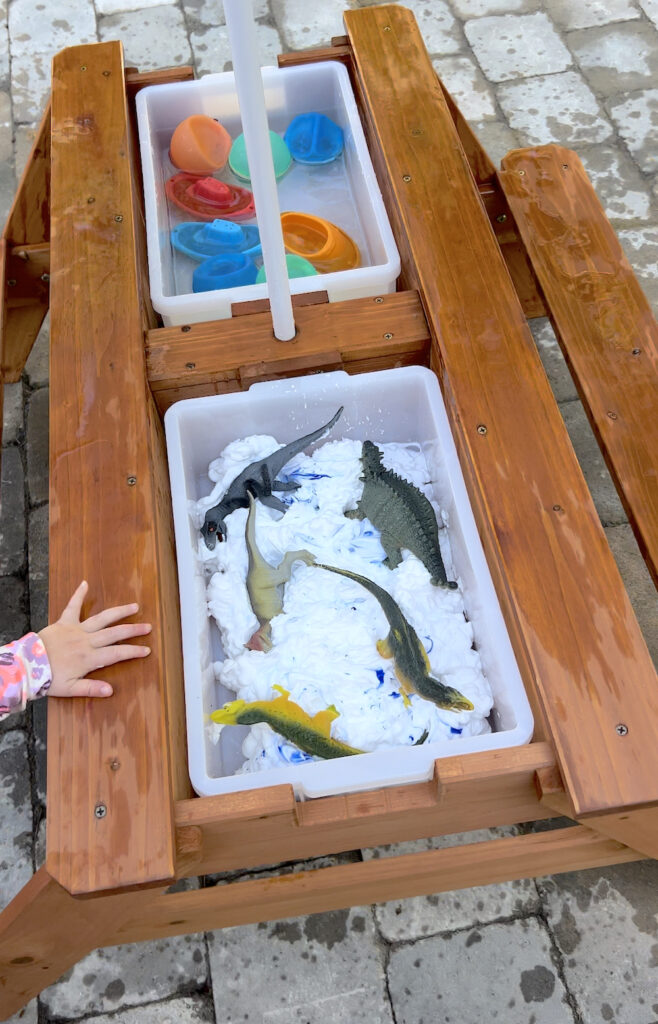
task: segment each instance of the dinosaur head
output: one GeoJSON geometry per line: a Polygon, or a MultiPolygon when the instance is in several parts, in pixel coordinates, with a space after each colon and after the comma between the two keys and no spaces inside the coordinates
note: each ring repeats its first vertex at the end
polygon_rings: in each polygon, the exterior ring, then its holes
{"type": "Polygon", "coordinates": [[[227,533],[227,528],[218,506],[207,510],[204,522],[201,528],[201,532],[204,538],[206,545],[209,550],[213,550],[217,541],[223,542],[227,533]]]}
{"type": "Polygon", "coordinates": [[[475,705],[459,691],[442,683],[428,675],[423,681],[421,686],[417,680],[416,685],[417,692],[443,709],[457,712],[464,711],[472,711],[475,705]]]}

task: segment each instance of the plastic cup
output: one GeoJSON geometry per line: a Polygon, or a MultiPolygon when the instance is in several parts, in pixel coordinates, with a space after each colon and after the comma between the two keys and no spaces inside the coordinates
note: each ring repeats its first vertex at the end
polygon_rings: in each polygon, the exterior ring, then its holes
{"type": "Polygon", "coordinates": [[[190,173],[202,175],[209,174],[224,167],[227,161],[231,146],[231,139],[225,128],[217,121],[206,115],[192,115],[181,122],[175,130],[171,138],[169,154],[172,163],[181,170],[190,173]]]}
{"type": "Polygon", "coordinates": [[[298,212],[286,212],[281,215],[282,228],[286,249],[291,253],[305,258],[321,273],[326,273],[352,269],[360,265],[360,256],[358,248],[352,239],[340,228],[328,221],[309,214],[298,212]]]}

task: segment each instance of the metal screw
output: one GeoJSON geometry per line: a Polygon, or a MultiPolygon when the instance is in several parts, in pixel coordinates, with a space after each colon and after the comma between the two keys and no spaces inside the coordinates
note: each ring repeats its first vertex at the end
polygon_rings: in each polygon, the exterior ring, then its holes
{"type": "Polygon", "coordinates": [[[191,326],[189,325],[185,325],[181,327],[181,331],[185,333],[189,332],[191,330],[191,326]]]}
{"type": "Polygon", "coordinates": [[[637,355],[641,354],[641,349],[639,348],[635,348],[631,351],[633,355],[637,355]]]}
{"type": "Polygon", "coordinates": [[[7,283],[8,287],[15,287],[17,283],[16,279],[8,279],[7,283]]]}
{"type": "Polygon", "coordinates": [[[126,482],[128,486],[133,486],[136,484],[137,480],[136,476],[132,475],[128,475],[126,479],[126,482]]]}
{"type": "Polygon", "coordinates": [[[391,31],[391,27],[387,25],[383,27],[383,31],[391,31]]]}
{"type": "Polygon", "coordinates": [[[403,175],[403,180],[405,183],[409,183],[412,179],[410,175],[406,174],[407,175],[403,175]]]}
{"type": "Polygon", "coordinates": [[[525,170],[519,170],[518,173],[521,176],[525,176],[526,172],[525,170]]]}
{"type": "Polygon", "coordinates": [[[617,415],[615,412],[609,411],[608,410],[607,415],[610,419],[615,420],[617,419],[617,415]]]}
{"type": "Polygon", "coordinates": [[[109,77],[111,73],[109,70],[104,70],[102,73],[104,77],[109,77]]]}
{"type": "Polygon", "coordinates": [[[619,723],[615,728],[616,733],[620,736],[626,736],[628,733],[628,726],[623,723],[619,723]]]}
{"type": "Polygon", "coordinates": [[[119,214],[114,216],[116,217],[114,218],[116,222],[122,222],[123,220],[123,216],[119,214]]]}
{"type": "Polygon", "coordinates": [[[501,213],[503,214],[499,214],[496,218],[497,223],[505,223],[507,219],[507,215],[505,213],[501,213]]]}
{"type": "Polygon", "coordinates": [[[94,813],[96,818],[101,819],[105,817],[107,813],[107,806],[101,803],[95,806],[94,813]]]}
{"type": "Polygon", "coordinates": [[[193,362],[187,362],[185,365],[187,369],[191,370],[195,369],[197,363],[193,362]]]}
{"type": "Polygon", "coordinates": [[[48,283],[50,281],[50,277],[49,273],[44,272],[41,276],[42,277],[40,279],[44,282],[48,283]]]}
{"type": "Polygon", "coordinates": [[[95,197],[93,196],[91,196],[87,198],[87,203],[89,204],[93,204],[95,201],[95,197]]]}
{"type": "Polygon", "coordinates": [[[393,337],[393,333],[389,332],[386,332],[382,337],[386,340],[391,340],[393,337]]]}
{"type": "Polygon", "coordinates": [[[82,65],[80,68],[80,70],[84,72],[85,71],[87,70],[87,66],[86,65],[82,65]]]}
{"type": "Polygon", "coordinates": [[[374,300],[375,303],[383,303],[383,301],[384,301],[382,297],[376,297],[374,300]]]}
{"type": "Polygon", "coordinates": [[[110,769],[113,771],[117,771],[120,767],[120,762],[115,758],[110,764],[110,769]]]}
{"type": "Polygon", "coordinates": [[[562,164],[562,168],[566,170],[567,168],[568,170],[569,165],[565,163],[566,164],[562,164]]]}
{"type": "Polygon", "coordinates": [[[552,507],[554,512],[560,512],[562,511],[562,507],[558,504],[554,504],[552,507]]]}
{"type": "Polygon", "coordinates": [[[410,133],[414,136],[420,136],[424,134],[424,130],[420,128],[414,128],[410,133]]]}
{"type": "Polygon", "coordinates": [[[487,433],[487,427],[483,424],[479,424],[477,427],[477,432],[481,435],[486,435],[487,433]]]}

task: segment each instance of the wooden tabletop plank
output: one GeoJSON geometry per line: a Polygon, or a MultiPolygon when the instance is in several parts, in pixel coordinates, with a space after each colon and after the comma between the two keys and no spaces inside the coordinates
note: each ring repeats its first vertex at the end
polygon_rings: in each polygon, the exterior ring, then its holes
{"type": "Polygon", "coordinates": [[[516,649],[527,656],[570,797],[579,816],[658,801],[658,690],[655,672],[480,199],[412,13],[399,6],[379,6],[345,13],[361,93],[366,101],[381,166],[385,167],[397,207],[397,218],[415,260],[421,296],[433,337],[433,354],[483,542],[516,649]]]}
{"type": "Polygon", "coordinates": [[[654,581],[658,584],[658,327],[649,303],[636,278],[577,154],[558,145],[514,151],[504,159],[501,181],[551,311],[551,318],[559,341],[654,581]]]}
{"type": "Polygon", "coordinates": [[[165,620],[158,574],[158,537],[167,533],[160,525],[171,514],[165,502],[157,502],[156,444],[150,422],[135,244],[122,48],[118,42],[68,48],[54,58],[52,114],[50,457],[50,619],[57,617],[80,579],[87,578],[91,589],[82,614],[87,616],[109,606],[139,601],[139,619],[153,622],[150,657],[103,670],[116,689],[110,700],[53,700],[48,707],[48,871],[69,891],[75,894],[166,882],[174,873],[173,797],[164,687],[169,664],[165,654],[168,635],[177,629],[177,618],[165,620]]]}

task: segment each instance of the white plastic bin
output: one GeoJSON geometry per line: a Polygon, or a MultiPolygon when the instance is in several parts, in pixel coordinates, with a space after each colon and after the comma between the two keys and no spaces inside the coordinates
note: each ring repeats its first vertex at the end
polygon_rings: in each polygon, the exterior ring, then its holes
{"type": "MultiPolygon", "coordinates": [[[[316,111],[327,115],[343,128],[345,147],[341,158],[324,166],[307,166],[295,162],[278,184],[280,211],[295,210],[320,216],[336,224],[356,241],[364,264],[356,269],[291,280],[292,294],[326,289],[330,302],[392,292],[401,267],[399,257],[366,144],[346,68],[338,62],[325,62],[290,68],[262,68],[262,76],[270,130],[283,134],[291,120],[300,113],[316,111]]],[[[194,219],[168,202],[164,182],[177,171],[167,156],[171,135],[178,124],[189,115],[202,113],[219,119],[234,140],[242,130],[233,72],[205,76],[197,81],[147,87],[138,93],[136,100],[143,174],[151,300],[167,326],[231,317],[231,304],[266,297],[266,284],[193,294],[192,275],[196,263],[170,247],[170,229],[179,222],[194,219]]],[[[234,176],[227,167],[216,176],[229,183],[250,186],[234,176]]]]}
{"type": "Polygon", "coordinates": [[[436,376],[424,367],[408,367],[350,376],[343,371],[255,384],[246,392],[181,401],[168,409],[165,419],[179,573],[190,778],[199,795],[211,795],[286,783],[292,784],[298,796],[315,797],[430,779],[435,758],[524,744],[532,737],[533,719],[475,525],[436,376]],[[256,433],[272,434],[281,442],[292,440],[328,421],[340,404],[345,408],[333,435],[382,442],[421,442],[435,483],[435,498],[449,516],[449,535],[455,572],[461,580],[466,611],[472,624],[482,664],[494,695],[492,733],[320,762],[310,762],[243,775],[232,774],[243,762],[240,747],[245,729],[224,729],[217,746],[206,737],[205,716],[235,696],[216,682],[212,663],[223,658],[218,631],[207,612],[203,570],[195,555],[199,534],[189,518],[189,503],[209,494],[208,465],[230,441],[256,433]]]}

